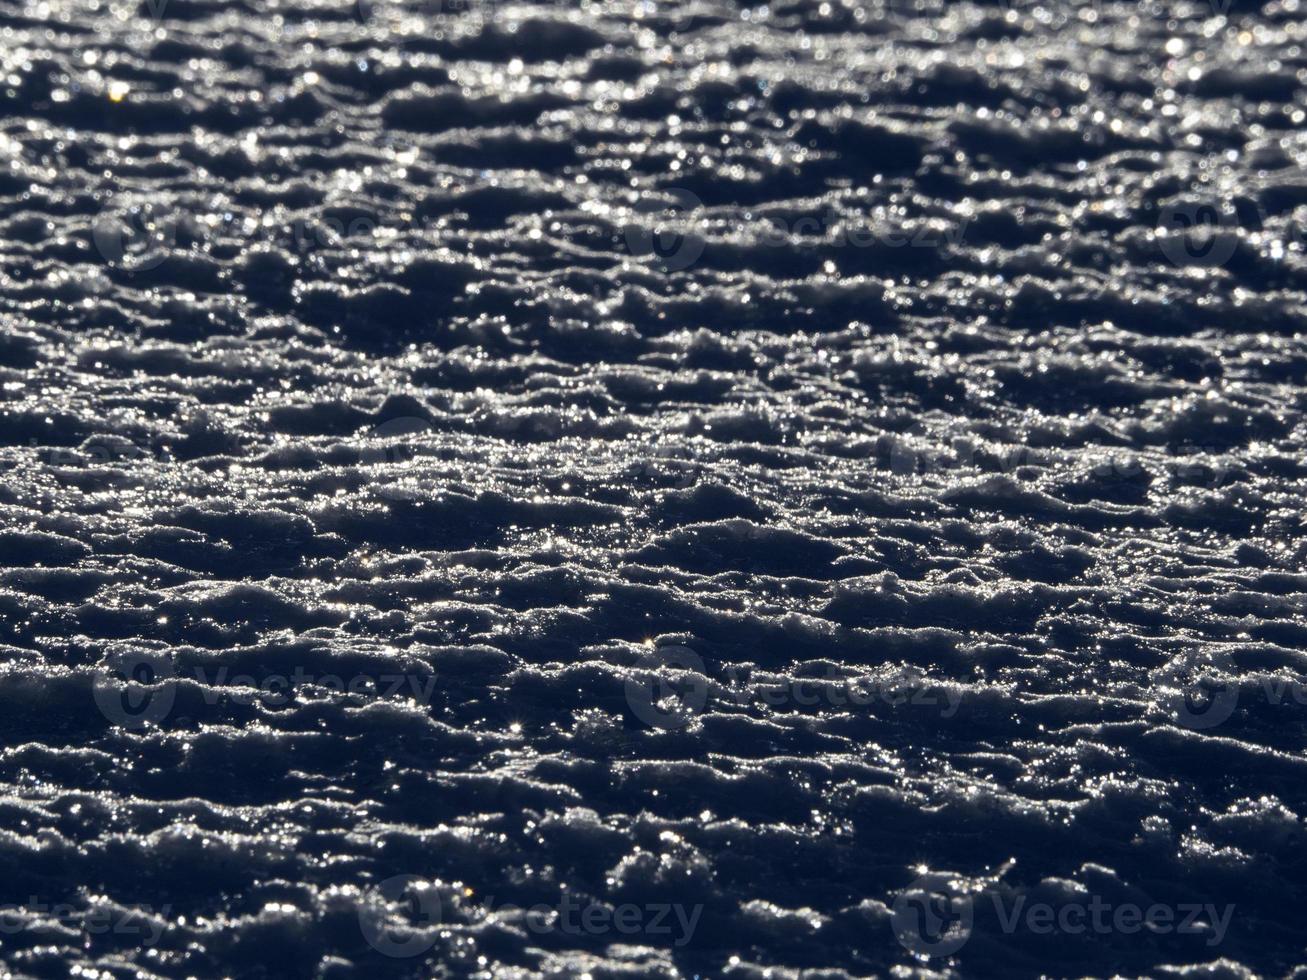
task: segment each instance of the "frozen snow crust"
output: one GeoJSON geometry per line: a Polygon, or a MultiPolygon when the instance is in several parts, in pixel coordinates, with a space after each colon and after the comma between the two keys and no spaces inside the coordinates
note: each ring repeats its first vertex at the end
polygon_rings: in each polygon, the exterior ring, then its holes
{"type": "Polygon", "coordinates": [[[5,5],[0,34],[0,960],[21,976],[443,977],[1284,976],[1303,960],[1307,717],[1304,543],[1304,17],[1296,3],[613,3],[609,4],[52,2],[5,5]]]}

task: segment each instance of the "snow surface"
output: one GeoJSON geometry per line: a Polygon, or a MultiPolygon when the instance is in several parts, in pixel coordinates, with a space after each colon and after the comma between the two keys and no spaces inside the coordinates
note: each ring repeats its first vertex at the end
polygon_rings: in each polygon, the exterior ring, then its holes
{"type": "Polygon", "coordinates": [[[1305,961],[1307,639],[1303,461],[1307,29],[1299,2],[696,2],[584,3],[41,0],[0,9],[0,960],[19,976],[532,977],[1284,976],[1305,961]]]}

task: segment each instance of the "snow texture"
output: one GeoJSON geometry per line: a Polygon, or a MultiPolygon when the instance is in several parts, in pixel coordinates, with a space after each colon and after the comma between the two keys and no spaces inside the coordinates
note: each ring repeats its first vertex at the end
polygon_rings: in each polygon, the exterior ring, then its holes
{"type": "Polygon", "coordinates": [[[469,0],[6,0],[0,21],[0,958],[17,976],[634,978],[1073,977],[1233,978],[1292,975],[1307,936],[1307,581],[1304,521],[1307,26],[1298,0],[1003,3],[813,0],[511,4],[469,0]]]}

